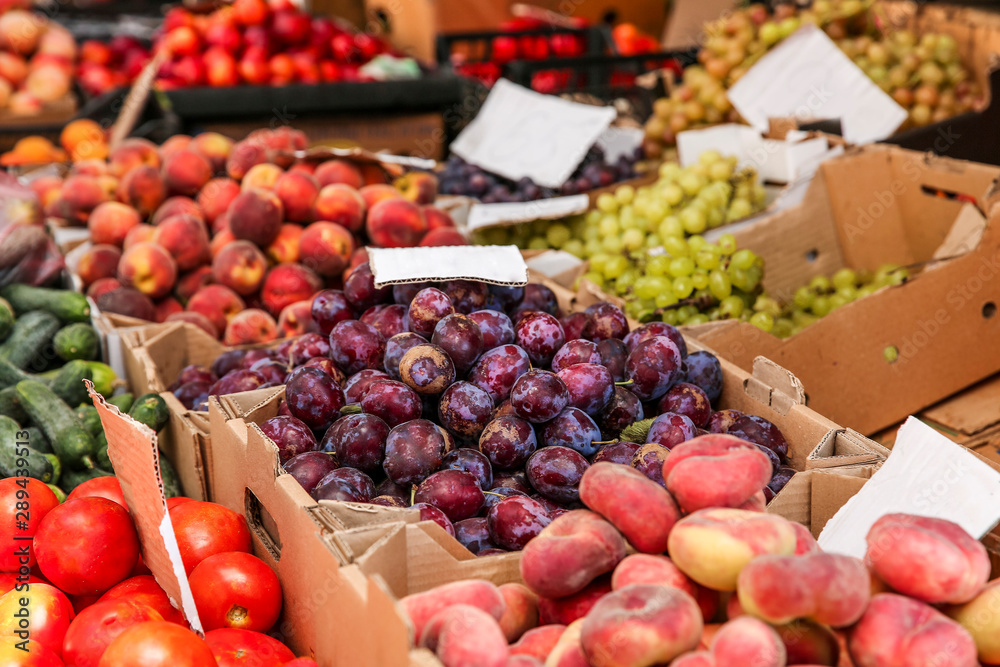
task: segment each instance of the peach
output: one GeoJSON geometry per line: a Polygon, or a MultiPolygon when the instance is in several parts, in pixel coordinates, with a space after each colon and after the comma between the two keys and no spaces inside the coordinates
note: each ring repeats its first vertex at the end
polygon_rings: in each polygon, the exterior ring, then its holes
{"type": "Polygon", "coordinates": [[[182,313],[184,310],[183,306],[174,297],[167,297],[154,304],[154,321],[161,323],[167,321],[168,317],[175,314],[182,313]]]}
{"type": "Polygon", "coordinates": [[[142,223],[131,228],[126,235],[122,246],[125,251],[135,244],[145,242],[152,242],[153,237],[156,228],[151,225],[142,223]]]}
{"type": "Polygon", "coordinates": [[[246,308],[245,304],[238,294],[226,286],[212,284],[199,289],[189,300],[187,304],[187,311],[199,313],[206,317],[218,332],[224,332],[229,321],[246,308]]]}
{"type": "Polygon", "coordinates": [[[454,246],[469,245],[469,242],[461,232],[453,228],[440,228],[430,230],[421,240],[418,246],[424,247],[435,246],[454,246]]]}
{"type": "Polygon", "coordinates": [[[48,19],[43,15],[34,13],[18,8],[13,8],[0,16],[0,46],[20,55],[29,55],[35,51],[42,36],[48,27],[48,19]]]}
{"type": "Polygon", "coordinates": [[[121,179],[118,186],[116,195],[120,201],[136,209],[143,219],[149,218],[162,204],[166,198],[166,186],[161,176],[159,169],[151,166],[140,166],[128,172],[121,179]]]}
{"type": "Polygon", "coordinates": [[[320,275],[326,277],[335,277],[341,274],[347,266],[354,249],[354,237],[346,228],[334,222],[318,221],[303,229],[299,242],[299,261],[320,275]]]}
{"type": "Polygon", "coordinates": [[[787,624],[773,627],[784,644],[788,665],[821,665],[832,667],[838,665],[840,654],[840,646],[836,635],[826,626],[804,619],[800,619],[787,624]]]}
{"type": "Polygon", "coordinates": [[[208,263],[210,259],[209,239],[203,220],[187,215],[176,215],[166,219],[154,228],[153,242],[163,246],[176,261],[178,270],[183,271],[188,271],[208,263]]]}
{"type": "Polygon", "coordinates": [[[226,226],[215,233],[210,243],[210,248],[213,260],[217,257],[219,253],[231,243],[237,240],[228,227],[226,226]]]}
{"type": "Polygon", "coordinates": [[[105,200],[113,200],[117,199],[117,192],[119,185],[119,180],[113,176],[107,175],[102,175],[97,177],[97,180],[105,195],[105,200]]]}
{"type": "Polygon", "coordinates": [[[376,203],[391,199],[403,199],[402,194],[395,188],[389,185],[381,184],[365,185],[357,190],[365,202],[366,210],[370,210],[376,203]]]}
{"type": "Polygon", "coordinates": [[[593,667],[648,667],[657,663],[665,663],[698,646],[703,630],[702,616],[694,599],[679,589],[655,585],[634,585],[612,592],[596,603],[584,619],[580,640],[585,654],[593,667]]]}
{"type": "Polygon", "coordinates": [[[101,204],[109,200],[108,195],[102,187],[97,178],[84,175],[74,175],[66,178],[61,189],[59,198],[64,206],[66,215],[60,216],[71,220],[86,222],[92,211],[101,204]]]}
{"type": "Polygon", "coordinates": [[[122,288],[121,283],[115,278],[99,278],[90,285],[86,291],[86,295],[92,299],[97,301],[101,295],[122,288]]]}
{"type": "Polygon", "coordinates": [[[36,197],[25,192],[25,196],[12,196],[0,200],[0,220],[4,220],[6,224],[23,225],[44,225],[44,215],[43,210],[36,197]]]}
{"type": "Polygon", "coordinates": [[[78,51],[76,41],[71,32],[60,25],[54,23],[50,23],[47,30],[42,35],[37,48],[38,53],[45,53],[60,57],[72,62],[76,60],[78,51]]]}
{"type": "Polygon", "coordinates": [[[369,163],[359,164],[359,168],[365,185],[388,184],[388,177],[384,169],[379,164],[369,163]]]}
{"type": "Polygon", "coordinates": [[[307,174],[315,178],[315,174],[317,166],[316,162],[297,162],[288,169],[289,172],[293,172],[307,174]]]}
{"type": "Polygon", "coordinates": [[[679,520],[671,532],[668,543],[670,556],[675,565],[690,578],[702,585],[720,591],[736,591],[738,577],[743,568],[756,557],[767,554],[788,555],[793,553],[796,545],[796,534],[789,521],[777,516],[727,508],[713,508],[698,511],[679,520]]]}
{"type": "Polygon", "coordinates": [[[20,90],[10,95],[8,101],[7,108],[12,115],[22,117],[36,115],[42,112],[43,108],[43,102],[37,97],[26,90],[20,90]]]}
{"type": "Polygon", "coordinates": [[[186,303],[198,290],[212,283],[212,270],[210,266],[203,265],[179,276],[175,288],[175,295],[180,300],[186,303]]]}
{"type": "Polygon", "coordinates": [[[549,653],[544,663],[545,667],[590,667],[590,663],[584,653],[580,640],[584,619],[580,619],[567,626],[549,653]]]}
{"type": "Polygon", "coordinates": [[[266,147],[259,142],[243,140],[234,144],[226,162],[226,172],[230,178],[239,181],[243,179],[247,173],[253,166],[267,162],[268,156],[266,147]]]}
{"type": "Polygon", "coordinates": [[[62,68],[54,64],[32,65],[24,84],[24,90],[43,102],[53,102],[68,95],[71,87],[71,75],[62,68]]]}
{"type": "Polygon", "coordinates": [[[161,161],[156,145],[146,139],[138,138],[129,138],[122,141],[109,155],[109,170],[112,175],[122,178],[129,172],[138,167],[145,166],[160,169],[161,161]]]}
{"type": "Polygon", "coordinates": [[[236,238],[253,242],[262,248],[266,247],[279,235],[283,217],[283,210],[281,202],[273,192],[261,189],[243,190],[232,202],[229,209],[229,227],[236,238]]]}
{"type": "Polygon", "coordinates": [[[249,308],[239,313],[230,320],[225,330],[223,341],[226,345],[238,345],[266,343],[277,339],[277,325],[273,317],[265,311],[255,308],[249,308]]]}
{"type": "Polygon", "coordinates": [[[50,202],[59,195],[59,191],[62,186],[62,178],[54,175],[44,175],[32,180],[29,186],[36,195],[43,208],[47,207],[50,202]]]}
{"type": "Polygon", "coordinates": [[[95,121],[88,119],[79,119],[70,122],[63,129],[60,135],[60,142],[63,147],[70,155],[74,162],[89,159],[97,159],[103,161],[108,155],[108,148],[104,129],[95,121]]]}
{"type": "Polygon", "coordinates": [[[261,291],[261,298],[265,308],[268,312],[276,316],[287,306],[298,301],[311,299],[323,286],[322,280],[310,269],[300,264],[282,264],[272,268],[266,275],[261,291]]]}
{"type": "Polygon", "coordinates": [[[239,183],[229,177],[219,177],[211,179],[198,194],[196,200],[197,204],[204,213],[204,217],[208,223],[212,224],[227,211],[231,203],[241,191],[239,183]]]}
{"type": "Polygon", "coordinates": [[[689,655],[671,664],[692,667],[696,665],[705,665],[709,667],[784,667],[786,663],[786,652],[784,644],[774,629],[760,621],[749,617],[743,617],[723,624],[712,637],[708,652],[700,651],[689,655]]]}
{"type": "Polygon", "coordinates": [[[736,508],[755,512],[766,512],[767,501],[763,491],[758,491],[741,504],[736,508]]]}
{"type": "Polygon", "coordinates": [[[974,667],[977,663],[977,650],[973,639],[963,627],[925,603],[900,595],[885,593],[874,596],[861,619],[850,631],[848,637],[848,648],[855,667],[913,667],[931,665],[938,667],[974,667]]]}
{"type": "Polygon", "coordinates": [[[683,590],[693,597],[697,597],[698,586],[690,579],[666,556],[640,553],[629,555],[618,564],[612,575],[611,584],[613,590],[617,590],[629,585],[644,584],[652,584],[669,586],[683,590]]]}
{"type": "Polygon", "coordinates": [[[192,141],[193,148],[209,160],[212,170],[216,173],[223,171],[227,160],[231,152],[234,143],[232,139],[216,132],[204,132],[194,137],[192,141]]]}
{"type": "Polygon", "coordinates": [[[870,582],[868,572],[863,562],[853,557],[829,553],[818,552],[800,556],[763,555],[753,560],[743,569],[738,578],[738,594],[741,606],[746,613],[776,624],[788,623],[798,618],[806,618],[835,627],[844,627],[852,624],[860,618],[870,598],[870,582]]]}
{"type": "Polygon", "coordinates": [[[311,332],[316,332],[320,330],[311,316],[312,299],[293,303],[285,307],[281,312],[278,318],[279,335],[288,338],[311,332]]]}
{"type": "Polygon", "coordinates": [[[590,467],[584,474],[579,485],[581,501],[589,508],[600,514],[619,530],[634,548],[644,553],[661,553],[666,550],[669,533],[681,515],[676,503],[668,492],[633,468],[611,463],[599,462],[590,467]]]}
{"type": "MultiPolygon", "coordinates": [[[[300,258],[300,241],[304,231],[301,226],[291,223],[287,223],[282,225],[278,235],[264,251],[268,259],[277,264],[298,262],[300,258]]],[[[309,266],[315,270],[316,266],[309,266]]]]}
{"type": "Polygon", "coordinates": [[[344,184],[358,190],[364,185],[361,174],[357,167],[353,164],[345,160],[333,159],[322,163],[316,167],[314,174],[321,188],[334,183],[344,184]]]}
{"type": "Polygon", "coordinates": [[[539,596],[551,598],[565,597],[581,591],[597,577],[611,571],[624,558],[626,549],[625,541],[614,526],[595,513],[587,510],[572,510],[556,518],[525,546],[520,564],[520,570],[523,582],[539,596]]]}
{"type": "Polygon", "coordinates": [[[243,178],[241,184],[242,191],[247,191],[253,189],[257,189],[274,190],[276,184],[278,179],[284,172],[280,167],[275,164],[269,162],[265,162],[254,166],[249,169],[243,178]]]}
{"type": "Polygon", "coordinates": [[[730,435],[720,434],[710,434],[700,436],[674,446],[663,464],[663,476],[668,489],[682,509],[688,513],[710,507],[738,507],[764,488],[771,479],[773,468],[771,461],[757,446],[730,435]]]}
{"type": "Polygon", "coordinates": [[[439,612],[428,622],[425,630],[421,637],[421,645],[434,651],[444,667],[504,667],[507,661],[509,650],[502,631],[495,618],[485,611],[475,606],[464,604],[457,604],[439,612]]]}
{"type": "Polygon", "coordinates": [[[447,229],[455,227],[455,222],[449,213],[433,206],[428,205],[421,208],[428,222],[428,229],[431,231],[438,229],[447,229]]]}
{"type": "Polygon", "coordinates": [[[887,514],[873,524],[867,535],[866,561],[875,573],[892,588],[897,591],[928,603],[965,603],[975,597],[985,586],[990,574],[989,558],[985,547],[958,525],[947,520],[903,514],[887,514]]]}
{"type": "Polygon", "coordinates": [[[948,609],[946,613],[968,631],[976,644],[980,662],[990,665],[1000,665],[1000,578],[988,583],[986,588],[973,599],[963,605],[948,609]]]}
{"type": "Polygon", "coordinates": [[[816,540],[807,527],[801,524],[793,522],[792,526],[796,533],[797,537],[797,543],[795,553],[797,555],[803,555],[821,550],[816,540]]]}
{"type": "Polygon", "coordinates": [[[314,204],[314,215],[316,220],[324,220],[340,224],[353,232],[359,232],[363,228],[367,206],[364,199],[358,191],[346,184],[331,184],[323,187],[317,194],[314,204]]]}
{"type": "Polygon", "coordinates": [[[313,209],[320,190],[317,181],[311,175],[298,172],[287,172],[280,175],[274,185],[274,191],[281,201],[286,219],[293,222],[308,222],[314,219],[313,209]]]}
{"type": "Polygon", "coordinates": [[[97,159],[82,159],[84,160],[75,161],[69,171],[69,175],[84,175],[91,176],[96,178],[109,175],[107,164],[103,160],[97,159]]]}
{"type": "Polygon", "coordinates": [[[179,135],[170,136],[160,147],[159,152],[162,160],[165,162],[167,158],[179,152],[190,149],[192,138],[188,135],[179,135]]]}
{"type": "Polygon", "coordinates": [[[701,650],[683,654],[670,663],[670,667],[718,667],[714,658],[709,650],[701,650]]]}
{"type": "Polygon", "coordinates": [[[416,204],[404,199],[391,199],[377,202],[367,213],[366,228],[369,238],[374,245],[382,247],[411,247],[416,245],[427,232],[427,223],[420,208],[416,204]]]}
{"type": "Polygon", "coordinates": [[[426,625],[437,613],[454,605],[471,605],[490,614],[494,619],[499,620],[503,615],[506,605],[503,594],[496,585],[484,580],[464,580],[442,585],[428,591],[412,594],[404,597],[398,602],[414,627],[415,643],[419,643],[426,625]]]}
{"type": "Polygon", "coordinates": [[[403,197],[419,205],[427,205],[433,203],[438,193],[438,178],[432,173],[428,172],[414,171],[406,174],[396,179],[393,183],[394,187],[402,193],[403,197]]]}
{"type": "MultiPolygon", "coordinates": [[[[8,81],[12,87],[16,87],[20,85],[28,75],[28,66],[24,58],[16,54],[0,50],[0,77],[8,81]]],[[[359,185],[356,187],[360,187],[360,175],[359,174],[359,185]]]]}
{"type": "Polygon", "coordinates": [[[115,277],[122,252],[117,246],[106,244],[97,244],[87,249],[80,258],[76,267],[76,273],[81,279],[85,288],[102,278],[111,278],[115,277]]]}
{"type": "Polygon", "coordinates": [[[267,261],[260,249],[251,242],[239,240],[228,244],[215,256],[212,263],[213,278],[216,283],[227,286],[242,296],[248,296],[257,292],[263,283],[267,269],[267,261]]]}
{"type": "Polygon", "coordinates": [[[148,321],[155,321],[155,308],[149,297],[135,289],[123,287],[105,292],[96,298],[96,304],[102,312],[114,313],[148,321]]]}
{"type": "Polygon", "coordinates": [[[170,292],[176,280],[177,270],[175,261],[163,247],[155,243],[146,242],[136,244],[125,250],[119,264],[118,277],[124,286],[134,288],[153,299],[161,298],[170,292]]]}
{"type": "Polygon", "coordinates": [[[559,598],[538,598],[538,604],[539,622],[546,625],[551,624],[568,625],[578,619],[582,619],[599,600],[612,591],[610,577],[603,575],[589,584],[582,590],[575,594],[559,598]]]}
{"type": "Polygon", "coordinates": [[[184,149],[165,157],[163,167],[164,181],[170,193],[194,197],[213,177],[213,171],[208,159],[196,151],[184,149]]]}
{"type": "Polygon", "coordinates": [[[199,313],[188,311],[173,313],[168,316],[165,321],[170,322],[180,321],[189,323],[197,326],[216,339],[220,337],[219,332],[208,318],[199,313]]]}
{"type": "Polygon", "coordinates": [[[531,656],[541,661],[546,660],[567,627],[559,624],[548,624],[527,630],[517,641],[510,646],[510,654],[531,656]]]}
{"type": "Polygon", "coordinates": [[[104,202],[95,208],[88,218],[88,230],[94,243],[99,244],[106,244],[121,247],[127,234],[132,228],[141,223],[141,219],[137,211],[128,205],[118,202],[104,202]]]}
{"type": "Polygon", "coordinates": [[[200,207],[193,199],[183,196],[175,196],[167,198],[156,211],[150,221],[151,225],[157,225],[164,220],[175,215],[189,215],[200,219],[204,219],[204,213],[200,207]]]}
{"type": "Polygon", "coordinates": [[[517,641],[526,631],[535,627],[538,623],[538,597],[523,585],[518,583],[507,583],[498,587],[504,599],[506,606],[504,613],[498,621],[508,643],[517,641]]]}

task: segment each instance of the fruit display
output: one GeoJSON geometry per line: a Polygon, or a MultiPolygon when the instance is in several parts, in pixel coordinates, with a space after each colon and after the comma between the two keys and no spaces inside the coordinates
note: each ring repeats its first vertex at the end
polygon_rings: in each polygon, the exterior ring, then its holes
{"type": "Polygon", "coordinates": [[[919,36],[908,30],[894,30],[879,19],[879,4],[854,0],[820,0],[798,11],[793,4],[779,4],[771,15],[765,5],[756,4],[733,12],[705,26],[706,38],[698,54],[699,65],[685,68],[681,83],[654,104],[654,114],[646,123],[646,152],[652,157],[661,156],[666,148],[674,144],[676,135],[684,130],[725,122],[739,122],[740,117],[725,94],[765,53],[807,23],[819,25],[847,56],[874,82],[908,112],[908,118],[901,128],[917,127],[941,120],[981,107],[983,94],[959,58],[957,42],[951,35],[929,32],[919,36]]]}
{"type": "Polygon", "coordinates": [[[484,170],[478,166],[468,163],[458,156],[451,156],[438,176],[441,194],[472,196],[484,203],[524,202],[553,197],[580,194],[637,176],[636,163],[643,158],[640,148],[632,156],[622,156],[613,164],[608,163],[601,148],[593,145],[588,151],[581,162],[564,184],[557,189],[540,186],[529,177],[525,177],[515,182],[484,170]]]}
{"type": "Polygon", "coordinates": [[[0,6],[0,113],[15,116],[31,116],[40,113],[47,105],[70,98],[78,49],[76,42],[70,32],[41,13],[25,8],[0,6]]]}
{"type": "Polygon", "coordinates": [[[125,35],[117,35],[107,43],[97,40],[85,40],[80,45],[76,73],[79,84],[83,91],[91,96],[97,96],[112,90],[126,87],[135,81],[151,58],[150,50],[136,38],[125,35]]]}
{"type": "Polygon", "coordinates": [[[171,89],[210,86],[313,84],[343,81],[379,81],[380,73],[366,65],[379,56],[401,56],[378,37],[326,17],[313,17],[288,0],[238,0],[209,14],[196,14],[182,7],[172,8],[165,16],[162,32],[155,41],[154,51],[165,50],[169,57],[158,73],[157,86],[162,89],[171,89]]]}
{"type": "MultiPolygon", "coordinates": [[[[668,664],[675,667],[823,665],[889,666],[926,663],[932,655],[939,665],[955,667],[996,664],[996,615],[986,610],[996,602],[999,579],[991,580],[987,549],[952,521],[900,513],[884,515],[869,529],[865,559],[823,551],[806,529],[779,516],[725,506],[706,506],[683,515],[663,514],[662,507],[672,507],[671,494],[619,464],[605,462],[593,465],[581,479],[582,508],[569,511],[548,524],[522,552],[519,582],[496,585],[484,579],[459,580],[407,595],[397,604],[414,629],[413,645],[433,651],[443,667],[482,665],[645,667],[668,664]],[[636,542],[656,534],[657,543],[636,542]]],[[[708,434],[672,450],[663,467],[684,447],[727,437],[708,434]]]]}
{"type": "Polygon", "coordinates": [[[251,541],[245,518],[220,505],[179,497],[168,500],[169,514],[205,637],[197,635],[144,564],[137,530],[117,479],[99,478],[82,483],[62,502],[46,485],[36,479],[11,477],[0,480],[0,518],[4,525],[0,566],[0,605],[3,633],[0,656],[4,664],[52,667],[90,665],[104,667],[132,665],[208,667],[242,664],[317,666],[311,659],[297,657],[283,643],[266,634],[276,623],[283,604],[281,586],[274,572],[250,551],[251,541]]]}

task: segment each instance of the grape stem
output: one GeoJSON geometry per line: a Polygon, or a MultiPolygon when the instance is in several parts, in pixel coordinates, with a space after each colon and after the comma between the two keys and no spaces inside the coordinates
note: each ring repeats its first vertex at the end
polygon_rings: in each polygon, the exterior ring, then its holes
{"type": "Polygon", "coordinates": [[[698,297],[683,299],[673,304],[664,307],[658,308],[654,311],[654,315],[659,315],[668,310],[678,309],[685,306],[692,305],[702,311],[716,304],[716,300],[712,297],[707,295],[698,297]]]}
{"type": "Polygon", "coordinates": [[[614,382],[615,386],[620,386],[624,387],[633,385],[634,384],[634,380],[630,379],[630,380],[618,382],[614,382]]]}

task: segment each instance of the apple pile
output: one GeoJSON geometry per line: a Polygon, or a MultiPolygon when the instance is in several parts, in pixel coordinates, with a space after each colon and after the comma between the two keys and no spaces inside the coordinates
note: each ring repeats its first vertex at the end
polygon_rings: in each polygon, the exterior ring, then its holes
{"type": "Polygon", "coordinates": [[[93,244],[80,258],[75,268],[87,291],[102,310],[152,321],[187,320],[231,344],[260,343],[307,330],[311,297],[325,287],[340,287],[346,270],[366,260],[365,244],[382,247],[465,244],[449,215],[429,205],[437,194],[437,178],[426,172],[404,174],[391,186],[381,168],[338,160],[298,160],[290,152],[307,148],[304,134],[289,128],[257,131],[238,143],[216,133],[173,137],[160,147],[141,139],[127,139],[104,159],[76,161],[65,178],[43,176],[30,183],[49,216],[69,225],[87,225],[93,244]]]}
{"type": "Polygon", "coordinates": [[[77,78],[84,91],[92,96],[97,96],[109,91],[130,85],[139,75],[150,59],[149,50],[136,38],[118,34],[107,43],[97,40],[87,40],[81,43],[79,51],[79,61],[77,67],[77,78]]]}
{"type": "Polygon", "coordinates": [[[72,34],[65,28],[51,21],[44,15],[26,8],[14,6],[0,11],[0,109],[19,116],[29,116],[41,112],[45,105],[70,96],[78,49],[72,34]]]}
{"type": "MultiPolygon", "coordinates": [[[[767,667],[841,665],[848,656],[857,667],[895,667],[933,664],[942,667],[971,667],[1000,664],[999,578],[989,583],[990,563],[985,547],[951,521],[904,514],[886,514],[868,532],[866,559],[823,552],[804,526],[757,511],[709,505],[680,517],[670,494],[623,465],[599,462],[584,474],[579,488],[586,509],[572,510],[555,519],[525,548],[519,565],[522,582],[497,586],[485,580],[458,581],[404,597],[399,604],[414,629],[415,644],[434,651],[444,667],[475,665],[486,667],[654,667],[767,667]]],[[[695,455],[683,461],[708,476],[723,459],[695,455]]],[[[670,456],[699,443],[702,450],[728,437],[708,434],[677,447],[670,456]]]]}
{"type": "Polygon", "coordinates": [[[242,85],[285,85],[293,83],[315,84],[342,81],[369,81],[373,79],[359,68],[381,54],[395,54],[386,41],[329,18],[313,18],[289,0],[237,0],[206,15],[195,14],[180,6],[169,10],[165,17],[162,34],[156,39],[154,50],[167,50],[170,58],[160,70],[157,81],[160,88],[171,89],[203,86],[224,87],[242,85]]]}

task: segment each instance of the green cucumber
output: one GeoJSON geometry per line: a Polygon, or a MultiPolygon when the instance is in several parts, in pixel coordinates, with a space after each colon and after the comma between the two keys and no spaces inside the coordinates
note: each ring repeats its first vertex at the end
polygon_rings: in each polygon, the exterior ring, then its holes
{"type": "Polygon", "coordinates": [[[34,426],[26,428],[29,434],[29,446],[37,451],[46,454],[50,454],[54,453],[51,444],[43,432],[37,427],[34,426]]]}
{"type": "Polygon", "coordinates": [[[97,451],[95,457],[96,464],[100,468],[113,469],[108,452],[108,444],[106,435],[102,430],[95,438],[97,445],[97,451]]]}
{"type": "Polygon", "coordinates": [[[12,307],[4,300],[0,300],[0,341],[5,340],[9,335],[12,329],[15,320],[12,307]]]}
{"type": "Polygon", "coordinates": [[[164,399],[154,392],[138,397],[129,412],[129,416],[157,432],[163,428],[169,419],[169,412],[164,399]]]}
{"type": "Polygon", "coordinates": [[[96,391],[106,399],[111,398],[116,387],[121,384],[112,368],[106,364],[95,361],[86,362],[92,373],[92,381],[96,391]]]}
{"type": "Polygon", "coordinates": [[[75,410],[76,416],[92,436],[96,437],[103,432],[103,426],[97,408],[90,404],[82,403],[75,410]]]}
{"type": "Polygon", "coordinates": [[[84,482],[97,477],[102,477],[115,476],[110,472],[96,467],[80,471],[67,469],[62,472],[60,487],[67,493],[70,493],[78,486],[84,482]]]}
{"type": "Polygon", "coordinates": [[[12,387],[22,380],[37,379],[35,376],[22,370],[7,360],[0,359],[0,386],[5,387],[12,387]]]}
{"type": "Polygon", "coordinates": [[[4,389],[0,389],[0,415],[9,417],[20,424],[25,424],[31,422],[21,403],[16,387],[12,386],[4,389]]]}
{"type": "Polygon", "coordinates": [[[123,413],[127,414],[131,409],[134,404],[134,396],[130,393],[124,393],[113,396],[107,400],[107,403],[114,405],[123,413]]]}
{"type": "Polygon", "coordinates": [[[183,495],[183,493],[178,475],[172,463],[165,456],[159,451],[160,472],[164,487],[164,494],[166,498],[169,498],[183,495]]]}
{"type": "Polygon", "coordinates": [[[38,381],[22,381],[16,386],[21,402],[29,416],[43,431],[51,443],[55,452],[67,468],[93,467],[93,455],[97,449],[95,440],[77,418],[73,410],[67,405],[48,387],[38,381]]]}
{"type": "Polygon", "coordinates": [[[47,347],[51,346],[52,338],[59,329],[59,319],[51,313],[39,310],[25,313],[15,322],[11,334],[0,346],[0,359],[8,361],[16,367],[24,370],[30,366],[43,367],[47,361],[43,354],[47,347]]]}
{"type": "Polygon", "coordinates": [[[58,503],[62,503],[65,502],[67,496],[66,492],[59,487],[53,484],[47,484],[50,490],[54,493],[57,498],[58,503]]]}
{"type": "Polygon", "coordinates": [[[0,296],[6,299],[17,313],[24,313],[28,311],[46,311],[67,322],[90,322],[90,307],[84,295],[79,293],[51,288],[35,287],[22,284],[13,284],[0,289],[0,296]]]}
{"type": "Polygon", "coordinates": [[[52,463],[45,455],[30,448],[27,435],[14,420],[7,417],[0,417],[0,477],[26,476],[31,477],[46,483],[54,482],[54,472],[52,463]]]}
{"type": "Polygon", "coordinates": [[[51,387],[53,392],[68,405],[76,405],[91,400],[83,380],[92,380],[93,372],[87,361],[75,360],[66,363],[52,381],[51,387]]]}
{"type": "Polygon", "coordinates": [[[99,336],[96,331],[89,323],[73,323],[62,328],[54,336],[53,343],[56,354],[65,361],[80,360],[89,361],[98,359],[100,348],[99,336]]]}

